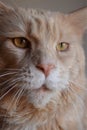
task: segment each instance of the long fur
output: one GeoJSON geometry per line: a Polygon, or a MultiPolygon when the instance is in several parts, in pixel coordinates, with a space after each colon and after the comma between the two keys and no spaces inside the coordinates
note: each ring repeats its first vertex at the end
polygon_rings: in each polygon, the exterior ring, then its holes
{"type": "Polygon", "coordinates": [[[82,46],[82,38],[83,34],[87,28],[87,8],[82,9],[70,14],[62,14],[58,12],[51,12],[40,10],[36,10],[30,9],[26,10],[21,8],[15,8],[9,7],[0,2],[0,130],[87,130],[86,122],[87,124],[86,114],[87,116],[86,109],[86,101],[85,101],[87,93],[86,87],[85,68],[85,59],[84,52],[82,46]],[[16,47],[13,43],[12,38],[23,37],[30,41],[28,49],[21,49],[16,47]],[[38,64],[46,64],[44,65],[52,64],[55,66],[50,72],[46,78],[42,70],[38,68],[38,64]],[[64,52],[57,52],[56,46],[61,42],[65,42],[69,43],[69,50],[64,52]],[[44,88],[44,84],[45,84],[47,88],[44,88]]]}

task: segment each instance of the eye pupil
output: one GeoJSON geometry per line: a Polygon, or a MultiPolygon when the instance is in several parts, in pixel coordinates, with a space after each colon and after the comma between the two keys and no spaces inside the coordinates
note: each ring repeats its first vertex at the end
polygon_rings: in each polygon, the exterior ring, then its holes
{"type": "Polygon", "coordinates": [[[60,45],[61,49],[63,47],[63,43],[61,43],[60,45]]]}
{"type": "Polygon", "coordinates": [[[57,45],[57,50],[60,51],[67,51],[69,46],[69,44],[65,42],[62,42],[57,45]]]}

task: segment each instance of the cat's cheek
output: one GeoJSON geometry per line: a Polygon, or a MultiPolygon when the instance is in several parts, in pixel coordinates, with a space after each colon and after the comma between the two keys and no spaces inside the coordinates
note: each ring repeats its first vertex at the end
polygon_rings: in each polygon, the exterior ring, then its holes
{"type": "Polygon", "coordinates": [[[1,69],[5,68],[5,64],[2,58],[0,56],[0,69],[1,69]]]}
{"type": "Polygon", "coordinates": [[[66,73],[61,72],[63,73],[60,72],[60,74],[58,70],[56,70],[54,71],[50,74],[46,80],[46,85],[50,90],[55,91],[57,90],[60,91],[67,88],[68,86],[69,81],[68,83],[69,80],[69,76],[68,72],[66,73]]]}
{"type": "Polygon", "coordinates": [[[18,48],[12,44],[12,42],[8,40],[6,43],[6,45],[5,45],[8,50],[12,53],[12,56],[13,54],[18,64],[21,60],[23,60],[24,57],[26,53],[26,48],[25,50],[20,48],[18,48]]]}
{"type": "MultiPolygon", "coordinates": [[[[26,73],[27,77],[24,77],[23,79],[24,85],[24,89],[25,87],[28,91],[31,90],[35,90],[39,88],[44,84],[45,80],[45,75],[41,72],[36,69],[34,69],[36,68],[32,66],[31,68],[30,66],[30,74],[27,73],[27,75],[26,73]]],[[[23,75],[24,75],[24,74],[23,73],[23,75]]]]}

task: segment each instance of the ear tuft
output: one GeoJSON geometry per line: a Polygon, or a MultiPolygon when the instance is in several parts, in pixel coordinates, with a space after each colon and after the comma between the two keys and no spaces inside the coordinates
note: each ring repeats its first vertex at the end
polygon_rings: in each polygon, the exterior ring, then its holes
{"type": "Polygon", "coordinates": [[[7,11],[11,9],[12,11],[13,8],[8,5],[3,3],[3,2],[0,1],[0,11],[7,11]]]}
{"type": "Polygon", "coordinates": [[[0,8],[4,8],[2,9],[7,8],[7,4],[6,6],[3,2],[0,1],[0,8]]]}
{"type": "Polygon", "coordinates": [[[78,30],[82,33],[84,33],[85,30],[87,30],[87,7],[80,9],[69,14],[69,17],[70,21],[74,27],[78,28],[78,30]]]}

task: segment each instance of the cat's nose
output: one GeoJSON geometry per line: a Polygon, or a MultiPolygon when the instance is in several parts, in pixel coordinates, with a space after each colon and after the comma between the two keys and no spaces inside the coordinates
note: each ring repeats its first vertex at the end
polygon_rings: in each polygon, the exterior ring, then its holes
{"type": "Polygon", "coordinates": [[[51,64],[38,64],[36,67],[44,73],[46,77],[47,77],[52,69],[55,68],[55,65],[51,64]]]}

